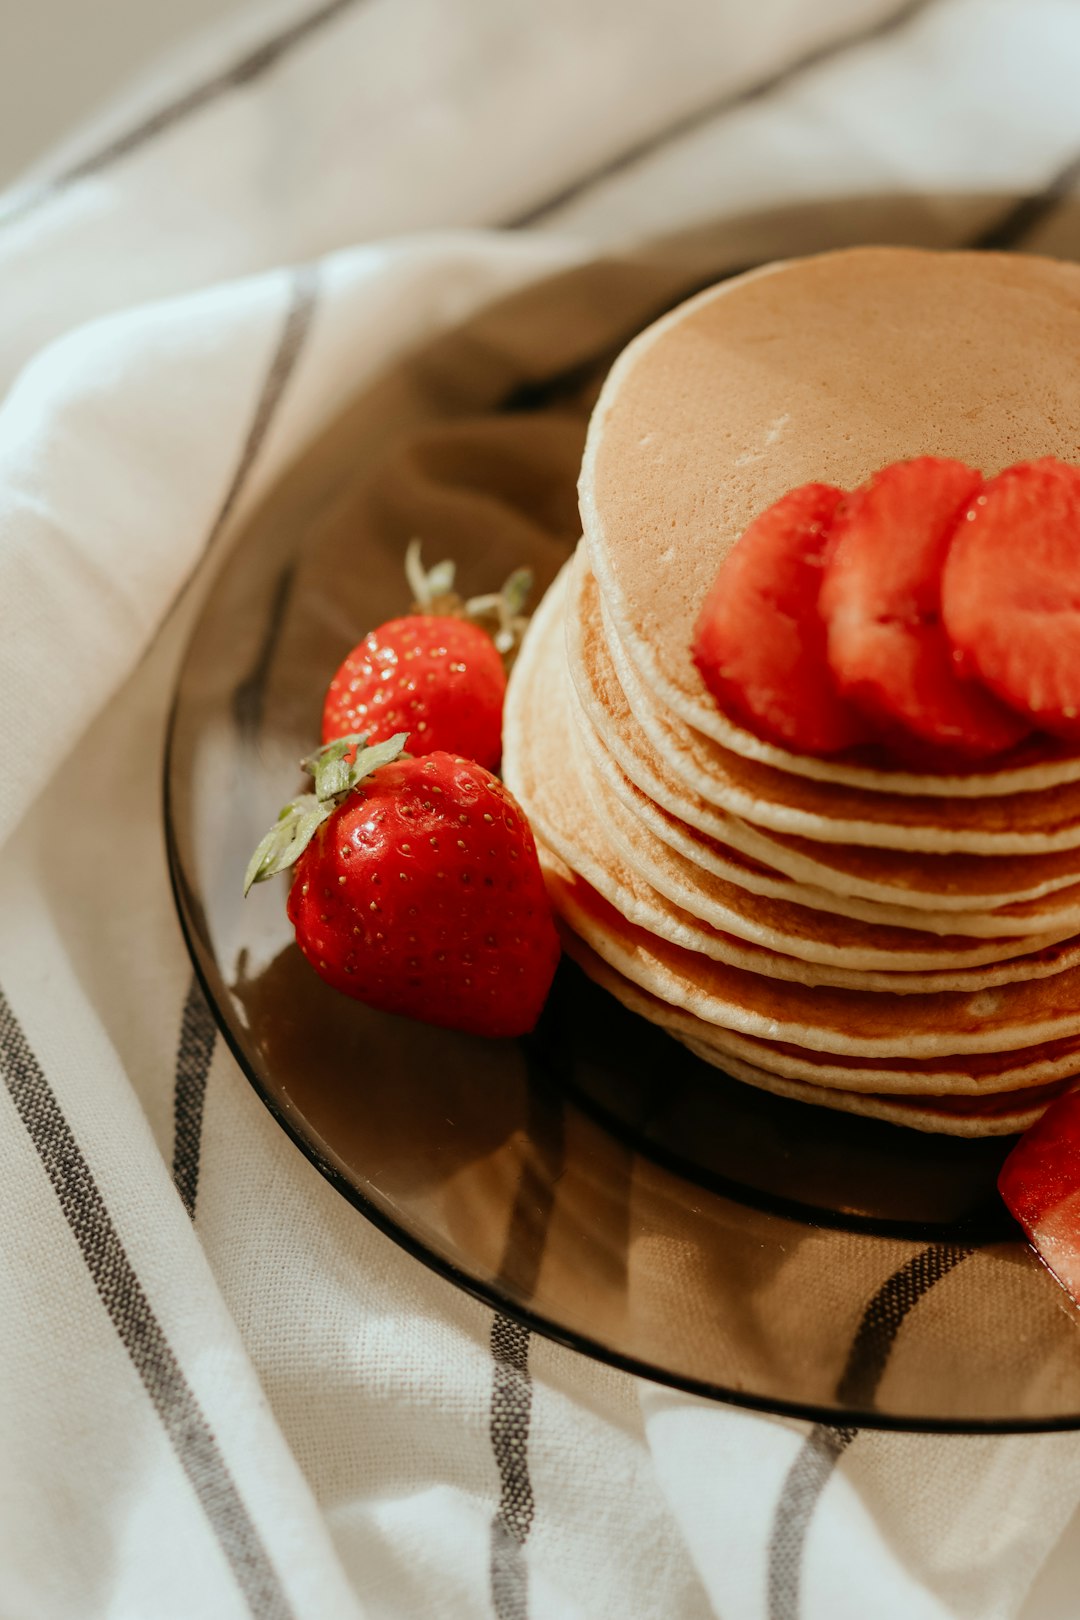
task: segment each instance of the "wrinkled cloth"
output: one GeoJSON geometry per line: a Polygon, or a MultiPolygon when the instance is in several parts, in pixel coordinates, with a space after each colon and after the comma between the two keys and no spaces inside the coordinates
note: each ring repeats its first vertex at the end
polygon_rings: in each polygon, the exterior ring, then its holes
{"type": "MultiPolygon", "coordinates": [[[[0,200],[0,928],[0,1613],[37,1620],[496,1615],[501,1620],[797,1620],[1071,1616],[1080,1561],[1080,1438],[891,1436],[755,1416],[640,1382],[532,1334],[436,1277],[361,1217],[292,1145],[242,1077],[195,984],[170,893],[161,827],[161,749],[181,652],[231,541],[279,476],[367,381],[501,296],[597,252],[728,217],[734,258],[779,250],[763,207],[807,203],[806,247],[835,207],[865,197],[860,234],[901,213],[911,239],[1067,249],[1067,192],[1079,167],[1080,12],[1066,0],[835,0],[719,8],[702,0],[531,6],[469,0],[332,0],[318,7],[255,6],[160,68],[0,200]]],[[[452,499],[434,480],[431,511],[452,499]]]]}

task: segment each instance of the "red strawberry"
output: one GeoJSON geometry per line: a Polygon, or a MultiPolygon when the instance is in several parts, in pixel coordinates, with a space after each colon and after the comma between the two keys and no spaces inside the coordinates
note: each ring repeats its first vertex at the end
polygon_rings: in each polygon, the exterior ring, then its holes
{"type": "Polygon", "coordinates": [[[440,751],[418,759],[403,755],[404,735],[368,750],[357,736],[339,739],[306,763],[315,776],[315,791],[293,802],[254,853],[244,889],[297,862],[287,907],[299,947],[321,977],[336,989],[369,1005],[438,1025],[492,1037],[519,1036],[534,1027],[550,987],[560,950],[530,828],[517,802],[496,778],[474,762],[440,751]]]}
{"type": "Polygon", "coordinates": [[[812,483],[794,489],[756,518],[725,560],[698,616],[692,649],[693,659],[706,685],[723,709],[760,735],[787,748],[814,754],[829,754],[868,739],[871,730],[858,711],[837,693],[826,660],[825,633],[817,608],[822,572],[829,546],[829,528],[843,493],[827,485],[812,483]]]}
{"type": "Polygon", "coordinates": [[[514,569],[499,592],[463,600],[454,590],[455,565],[447,559],[429,570],[422,565],[420,541],[412,540],[406,550],[405,571],[414,599],[413,615],[381,624],[350,652],[331,681],[324,703],[322,730],[323,743],[363,731],[371,740],[385,740],[402,730],[409,733],[415,755],[446,749],[494,769],[501,755],[501,722],[507,678],[502,656],[512,653],[527,621],[522,610],[533,584],[530,568],[514,569]],[[476,622],[490,624],[490,635],[476,622]]]}
{"type": "Polygon", "coordinates": [[[819,605],[827,625],[827,658],[839,688],[885,731],[895,727],[944,754],[935,769],[952,753],[968,761],[999,753],[1020,741],[1031,728],[974,682],[959,675],[941,621],[941,572],[957,523],[981,487],[981,476],[961,462],[927,456],[886,466],[844,502],[834,523],[834,547],[826,572],[819,605]]]}
{"type": "Polygon", "coordinates": [[[1029,1128],[1006,1159],[997,1180],[1001,1196],[1048,1268],[1076,1301],[1080,1304],[1080,1090],[1075,1090],[1054,1101],[1037,1123],[1029,1128]]]}
{"type": "Polygon", "coordinates": [[[987,482],[961,524],[945,565],[942,584],[942,609],[945,629],[963,667],[971,669],[999,696],[1039,727],[1069,739],[1080,738],[1080,470],[1048,458],[1013,466],[987,482]]]}
{"type": "Polygon", "coordinates": [[[492,768],[501,756],[501,725],[506,676],[502,658],[488,633],[461,618],[420,614],[393,620],[370,632],[348,655],[329,684],[322,717],[322,742],[361,732],[377,742],[406,731],[417,755],[446,749],[492,768]]]}

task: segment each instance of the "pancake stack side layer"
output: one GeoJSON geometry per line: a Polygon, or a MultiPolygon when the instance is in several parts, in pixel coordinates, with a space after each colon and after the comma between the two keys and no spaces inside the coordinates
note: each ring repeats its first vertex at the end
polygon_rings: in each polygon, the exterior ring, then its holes
{"type": "Polygon", "coordinates": [[[773,1093],[931,1131],[973,1136],[1024,1130],[1080,1072],[1080,752],[1052,739],[1027,743],[997,763],[945,776],[920,776],[857,756],[834,760],[791,754],[756,737],[722,714],[690,661],[694,619],[725,555],[756,514],[796,484],[819,479],[852,489],[887,462],[924,454],[959,457],[989,475],[1019,459],[1080,457],[1080,269],[1034,258],[864,248],[767,268],[711,289],[640,335],[615,365],[593,414],[581,478],[583,542],[535,614],[510,681],[504,724],[504,776],[530,817],[567,950],[603,988],[729,1075],[773,1093]]]}

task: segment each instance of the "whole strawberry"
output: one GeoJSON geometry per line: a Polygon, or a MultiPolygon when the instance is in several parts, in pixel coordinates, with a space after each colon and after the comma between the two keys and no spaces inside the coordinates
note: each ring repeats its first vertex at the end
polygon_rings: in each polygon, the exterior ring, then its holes
{"type": "Polygon", "coordinates": [[[454,565],[445,560],[427,572],[421,563],[419,542],[413,541],[406,554],[406,574],[417,606],[413,614],[380,624],[350,651],[331,681],[325,697],[322,722],[322,743],[361,732],[372,741],[384,741],[401,730],[409,733],[412,754],[449,751],[493,769],[500,759],[502,711],[507,681],[502,655],[511,651],[525,621],[521,612],[533,580],[530,569],[515,569],[500,592],[466,601],[454,593],[454,565]],[[476,619],[491,622],[490,634],[476,619]]]}
{"type": "Polygon", "coordinates": [[[417,759],[403,754],[404,734],[370,748],[356,735],[337,740],[306,763],[315,778],[315,792],[293,801],[254,853],[244,889],[296,863],[287,909],[300,949],[327,984],[369,1005],[442,1026],[491,1037],[519,1036],[534,1027],[550,988],[560,950],[531,832],[521,808],[498,780],[475,762],[441,751],[417,759]]]}
{"type": "Polygon", "coordinates": [[[348,655],[329,684],[323,709],[322,742],[363,732],[376,742],[407,730],[414,752],[421,754],[448,749],[492,769],[500,761],[503,700],[507,683],[503,662],[488,633],[464,619],[418,614],[389,621],[369,633],[348,655]]]}

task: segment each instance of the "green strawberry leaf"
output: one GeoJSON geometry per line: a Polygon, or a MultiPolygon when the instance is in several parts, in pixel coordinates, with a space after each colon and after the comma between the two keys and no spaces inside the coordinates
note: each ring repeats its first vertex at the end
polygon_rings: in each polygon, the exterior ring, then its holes
{"type": "Polygon", "coordinates": [[[243,889],[245,898],[253,885],[267,880],[292,866],[306,848],[320,825],[331,815],[335,806],[331,803],[321,803],[313,793],[297,797],[283,808],[276,823],[264,836],[254,851],[245,873],[243,889]]]}
{"type": "Polygon", "coordinates": [[[414,538],[407,547],[405,562],[406,578],[418,609],[428,611],[437,599],[449,596],[453,589],[455,577],[455,564],[447,558],[428,571],[424,567],[421,558],[422,545],[419,539],[414,538]]]}
{"type": "Polygon", "coordinates": [[[499,592],[470,598],[466,604],[466,616],[475,621],[493,618],[497,621],[492,636],[496,649],[505,656],[515,649],[529,621],[523,611],[525,603],[533,587],[533,571],[527,567],[520,567],[512,572],[499,592]]]}
{"type": "Polygon", "coordinates": [[[504,583],[501,594],[508,614],[512,617],[522,613],[533,587],[534,579],[533,570],[525,565],[514,570],[504,583]]]}
{"type": "Polygon", "coordinates": [[[245,897],[254,884],[265,881],[294,865],[307,847],[315,833],[357,786],[374,771],[400,757],[410,734],[402,732],[382,743],[366,747],[366,735],[354,734],[336,739],[301,761],[302,769],[314,777],[316,791],[298,796],[283,808],[275,824],[264,836],[254,851],[245,873],[243,890],[245,897]],[[352,763],[347,763],[344,756],[354,746],[357,752],[352,763]]]}
{"type": "Polygon", "coordinates": [[[410,733],[402,732],[381,743],[367,747],[358,747],[355,759],[349,770],[348,791],[356,786],[366,777],[381,767],[394,761],[403,755],[410,733]]]}
{"type": "Polygon", "coordinates": [[[350,779],[351,767],[343,757],[354,745],[358,753],[366,747],[367,734],[352,734],[335,739],[301,761],[301,768],[315,779],[315,795],[321,803],[331,800],[346,792],[353,783],[350,779]]]}

